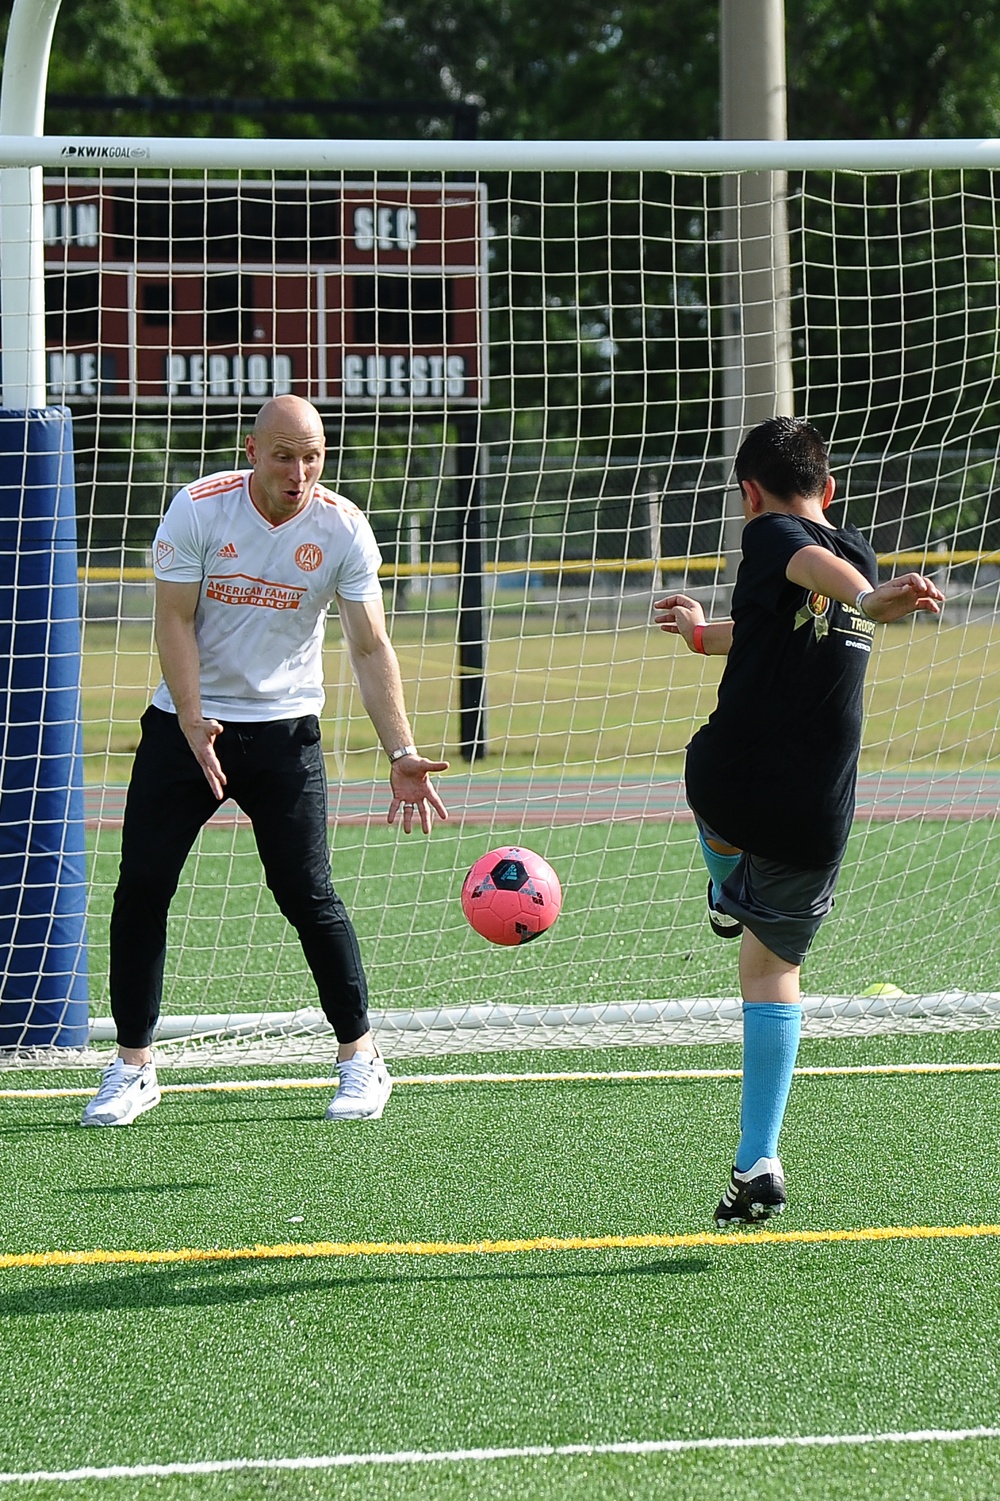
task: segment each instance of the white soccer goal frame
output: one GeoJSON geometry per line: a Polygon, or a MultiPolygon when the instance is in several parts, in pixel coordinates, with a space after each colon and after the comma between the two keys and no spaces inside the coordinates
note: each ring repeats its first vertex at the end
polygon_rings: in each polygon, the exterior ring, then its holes
{"type": "Polygon", "coordinates": [[[626,141],[616,140],[533,141],[473,140],[344,140],[18,135],[0,133],[0,167],[134,166],[149,169],[430,172],[523,170],[540,171],[652,171],[732,173],[806,170],[876,172],[946,169],[996,170],[1000,165],[1000,138],[959,138],[943,140],[626,141]]]}
{"type": "MultiPolygon", "coordinates": [[[[131,137],[22,136],[2,132],[10,113],[0,123],[0,177],[8,245],[37,237],[37,209],[22,199],[30,174],[46,168],[132,166],[138,169],[251,170],[364,173],[531,171],[726,173],[776,173],[800,170],[878,172],[1000,168],[1000,140],[623,142],[619,141],[405,141],[221,140],[131,137]]],[[[694,998],[613,1005],[532,1007],[470,1006],[448,1010],[375,1013],[397,1055],[443,1052],[448,1036],[459,1037],[466,1050],[570,1045],[579,1040],[712,1040],[739,1035],[736,1002],[694,998]]],[[[868,1031],[875,1011],[898,1030],[980,1024],[1000,1025],[1000,995],[953,993],[871,1000],[823,996],[806,1003],[814,1035],[849,1033],[862,1014],[868,1031]]],[[[235,1032],[234,1056],[246,1061],[251,1056],[238,1037],[299,1036],[313,1057],[325,1026],[313,1027],[317,1013],[310,1010],[238,1018],[235,1030],[225,1015],[175,1019],[163,1025],[162,1041],[191,1034],[220,1038],[235,1032]]],[[[38,299],[18,309],[19,287],[30,299],[33,271],[20,252],[4,251],[3,268],[4,319],[17,316],[37,331],[26,336],[27,363],[17,381],[27,406],[38,403],[38,299]]],[[[92,1028],[92,1042],[110,1041],[109,1026],[101,1020],[92,1028]]]]}

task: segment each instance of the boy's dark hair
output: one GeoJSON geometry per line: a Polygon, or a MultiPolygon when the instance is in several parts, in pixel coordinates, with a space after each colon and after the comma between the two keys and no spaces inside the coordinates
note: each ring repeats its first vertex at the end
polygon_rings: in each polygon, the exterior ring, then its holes
{"type": "Polygon", "coordinates": [[[777,499],[788,502],[798,495],[810,497],[823,493],[829,474],[829,455],[827,443],[819,431],[804,419],[777,416],[762,422],[750,432],[741,445],[734,462],[737,481],[752,480],[777,499]]]}

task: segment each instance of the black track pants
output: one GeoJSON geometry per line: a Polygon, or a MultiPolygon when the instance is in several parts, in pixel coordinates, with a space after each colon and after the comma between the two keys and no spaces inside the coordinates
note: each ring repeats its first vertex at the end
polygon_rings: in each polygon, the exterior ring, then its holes
{"type": "MultiPolygon", "coordinates": [[[[257,723],[227,722],[214,746],[227,779],[226,792],[251,820],[267,883],[282,914],[296,929],[325,1013],[341,1043],[354,1041],[368,1030],[366,978],[353,925],[332,884],[327,833],[327,791],[318,720],[313,716],[257,723]]],[[[219,806],[180,728],[177,717],[151,706],[146,710],[126,802],[119,880],[114,897],[110,934],[110,1003],[120,1044],[131,1049],[150,1046],[161,1003],[168,911],[185,861],[200,830],[219,806]]]]}

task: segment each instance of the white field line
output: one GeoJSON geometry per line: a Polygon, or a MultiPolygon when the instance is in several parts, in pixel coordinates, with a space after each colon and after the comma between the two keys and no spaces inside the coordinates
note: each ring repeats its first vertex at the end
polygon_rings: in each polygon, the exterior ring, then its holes
{"type": "Polygon", "coordinates": [[[428,1451],[423,1450],[277,1458],[241,1458],[153,1464],[80,1467],[72,1469],[0,1472],[0,1484],[50,1483],[169,1477],[247,1471],[298,1471],[425,1464],[444,1465],[461,1463],[624,1455],[637,1456],[694,1452],[868,1446],[884,1444],[933,1444],[1000,1439],[1000,1428],[987,1426],[963,1429],[926,1429],[898,1432],[788,1436],[730,1437],[626,1441],[597,1444],[544,1445],[428,1451]]]}
{"type": "MultiPolygon", "coordinates": [[[[655,1070],[449,1073],[393,1076],[393,1087],[582,1082],[668,1081],[741,1079],[742,1071],[736,1068],[655,1070]]],[[[912,1063],[800,1067],[795,1069],[795,1077],[934,1075],[1000,1072],[1000,1062],[936,1063],[912,1063]]],[[[279,1090],[332,1089],[337,1081],[329,1076],[321,1077],[207,1081],[188,1083],[161,1084],[162,1093],[181,1094],[245,1092],[279,1090]]],[[[96,1092],[94,1086],[46,1088],[0,1088],[0,1100],[88,1097],[96,1092]]]]}

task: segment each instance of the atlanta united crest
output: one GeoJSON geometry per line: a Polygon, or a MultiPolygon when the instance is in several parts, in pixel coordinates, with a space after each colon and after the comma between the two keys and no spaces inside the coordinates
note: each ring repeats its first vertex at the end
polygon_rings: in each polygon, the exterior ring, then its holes
{"type": "Polygon", "coordinates": [[[815,640],[820,640],[830,631],[829,618],[832,603],[830,598],[813,591],[804,605],[795,613],[794,630],[812,621],[815,640]]]}

